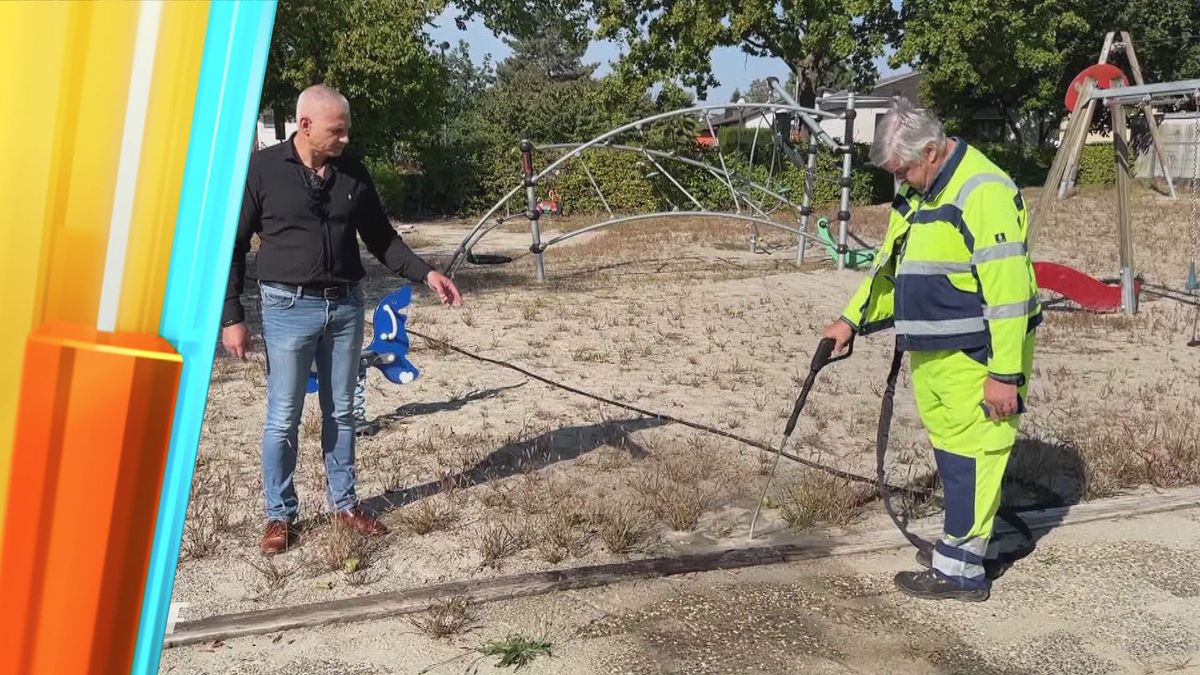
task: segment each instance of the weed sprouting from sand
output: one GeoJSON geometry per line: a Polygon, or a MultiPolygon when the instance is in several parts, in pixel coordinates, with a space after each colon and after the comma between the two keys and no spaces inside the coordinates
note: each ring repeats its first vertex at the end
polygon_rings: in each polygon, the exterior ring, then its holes
{"type": "Polygon", "coordinates": [[[475,621],[471,611],[471,605],[468,599],[462,595],[435,602],[423,612],[413,617],[409,617],[407,622],[422,633],[436,639],[444,638],[461,633],[473,625],[475,621]]]}
{"type": "Polygon", "coordinates": [[[500,656],[495,666],[500,667],[514,666],[518,670],[531,663],[539,656],[552,656],[552,643],[544,638],[534,638],[519,634],[509,634],[503,638],[489,641],[477,649],[485,656],[500,656]]]}

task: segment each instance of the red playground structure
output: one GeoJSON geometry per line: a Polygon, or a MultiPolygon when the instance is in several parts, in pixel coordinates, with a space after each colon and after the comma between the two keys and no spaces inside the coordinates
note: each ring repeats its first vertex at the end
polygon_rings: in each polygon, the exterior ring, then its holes
{"type": "MultiPolygon", "coordinates": [[[[1054,262],[1038,261],[1033,263],[1036,280],[1040,289],[1053,292],[1074,303],[1084,310],[1099,312],[1113,312],[1122,309],[1122,291],[1119,281],[1112,283],[1097,279],[1076,269],[1054,262]]],[[[1141,293],[1142,282],[1140,278],[1134,280],[1134,290],[1135,296],[1141,293]]]]}

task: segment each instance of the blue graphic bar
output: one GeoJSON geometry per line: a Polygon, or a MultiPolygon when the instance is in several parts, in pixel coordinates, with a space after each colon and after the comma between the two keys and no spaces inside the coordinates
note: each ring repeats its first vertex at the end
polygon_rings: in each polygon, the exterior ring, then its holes
{"type": "Polygon", "coordinates": [[[169,268],[160,332],[183,357],[183,367],[135,649],[132,673],[149,675],[158,671],[207,395],[234,237],[255,128],[276,8],[276,0],[214,0],[211,5],[169,268]]]}

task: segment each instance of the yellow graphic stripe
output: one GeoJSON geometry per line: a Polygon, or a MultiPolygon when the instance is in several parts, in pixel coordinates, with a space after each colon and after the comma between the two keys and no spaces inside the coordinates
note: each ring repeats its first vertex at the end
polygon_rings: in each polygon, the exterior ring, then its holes
{"type": "Polygon", "coordinates": [[[0,90],[21,101],[20,105],[0,105],[0,129],[19,130],[7,137],[11,161],[0,162],[0,182],[13,197],[3,201],[5,226],[0,228],[0,268],[6,271],[8,289],[5,295],[5,329],[0,331],[0,538],[2,542],[17,404],[19,396],[25,340],[33,328],[39,273],[39,263],[43,256],[43,225],[46,221],[46,189],[51,171],[51,156],[46,151],[46,140],[54,136],[56,112],[61,92],[59,78],[45,76],[62,70],[65,54],[60,42],[69,34],[70,7],[67,3],[37,6],[30,2],[0,3],[0,90]]]}
{"type": "Polygon", "coordinates": [[[63,144],[57,175],[52,178],[52,210],[47,224],[53,231],[41,320],[93,323],[97,315],[113,205],[113,200],[140,4],[129,2],[70,3],[73,7],[83,5],[88,16],[87,33],[71,57],[82,57],[82,64],[72,64],[62,73],[45,73],[80,91],[77,105],[58,110],[64,124],[54,144],[63,144]]]}
{"type": "Polygon", "coordinates": [[[141,160],[135,196],[115,330],[156,334],[159,326],[182,181],[209,11],[209,1],[165,3],[163,9],[143,139],[141,160]]]}
{"type": "Polygon", "coordinates": [[[0,534],[2,538],[26,337],[48,317],[92,321],[97,310],[119,142],[138,5],[115,2],[0,2],[0,88],[16,103],[0,106],[0,129],[7,130],[8,160],[0,163],[0,185],[14,197],[3,202],[5,226],[0,227],[0,267],[6,274],[4,330],[0,331],[0,534]]]}

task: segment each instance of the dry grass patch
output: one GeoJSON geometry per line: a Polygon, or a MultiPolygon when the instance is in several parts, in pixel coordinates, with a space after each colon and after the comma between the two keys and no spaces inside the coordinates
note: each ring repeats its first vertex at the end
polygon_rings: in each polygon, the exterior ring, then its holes
{"type": "Polygon", "coordinates": [[[245,562],[259,572],[260,576],[257,582],[257,598],[261,598],[284,589],[288,580],[300,569],[296,563],[284,559],[274,558],[255,559],[250,557],[244,557],[245,562]]]}
{"type": "Polygon", "coordinates": [[[656,518],[664,522],[674,530],[689,531],[695,528],[700,517],[712,502],[712,490],[699,482],[686,482],[678,480],[669,469],[656,468],[635,479],[634,486],[640,505],[656,518]]]}
{"type": "Polygon", "coordinates": [[[436,639],[443,638],[458,634],[473,626],[475,622],[470,603],[466,597],[459,596],[436,602],[423,612],[415,616],[408,618],[408,622],[420,632],[436,639]]]}
{"type": "Polygon", "coordinates": [[[401,235],[402,240],[411,248],[415,250],[427,248],[435,246],[439,244],[437,240],[426,235],[414,231],[401,235]]]}
{"type": "Polygon", "coordinates": [[[341,572],[345,574],[351,574],[368,567],[374,552],[375,545],[370,539],[335,521],[331,521],[330,525],[306,547],[309,552],[306,562],[311,572],[317,576],[330,572],[341,572]]]}
{"type": "Polygon", "coordinates": [[[558,510],[536,518],[527,532],[528,539],[541,558],[547,562],[555,564],[569,558],[580,557],[587,551],[588,534],[582,527],[585,521],[576,511],[568,508],[558,510]]]}
{"type": "Polygon", "coordinates": [[[498,522],[485,525],[478,534],[478,546],[483,566],[498,568],[500,561],[516,554],[526,547],[527,543],[525,533],[519,528],[514,526],[509,522],[498,522]]]}
{"type": "MultiPolygon", "coordinates": [[[[440,328],[432,329],[422,326],[426,329],[421,331],[433,339],[426,339],[422,338],[412,343],[411,347],[411,351],[416,352],[427,350],[438,356],[443,356],[453,353],[448,344],[453,342],[452,337],[448,335],[440,328]]],[[[432,322],[426,321],[427,324],[432,322]]]]}
{"type": "Polygon", "coordinates": [[[778,499],[781,515],[791,528],[806,529],[821,522],[840,527],[849,524],[861,509],[861,498],[854,486],[844,479],[833,476],[823,471],[806,468],[801,471],[800,478],[783,489],[778,499]]]}
{"type": "Polygon", "coordinates": [[[419,501],[400,510],[395,517],[397,524],[404,530],[415,535],[425,535],[437,530],[447,529],[459,521],[460,513],[458,509],[449,498],[440,495],[436,495],[419,501]]]}
{"type": "Polygon", "coordinates": [[[209,556],[217,551],[220,541],[215,528],[210,519],[193,517],[186,520],[184,528],[181,549],[183,560],[198,560],[209,556]]]}
{"type": "Polygon", "coordinates": [[[644,517],[632,508],[607,505],[596,509],[592,517],[592,524],[598,538],[602,541],[609,552],[619,555],[639,550],[650,535],[650,528],[644,517]]]}
{"type": "Polygon", "coordinates": [[[1178,487],[1200,483],[1200,424],[1196,420],[1194,410],[1170,410],[1158,409],[1143,415],[1107,416],[1108,424],[1074,422],[1052,435],[1065,446],[1078,453],[1084,468],[1082,497],[1087,500],[1111,496],[1125,489],[1146,484],[1162,488],[1178,487]]]}
{"type": "Polygon", "coordinates": [[[245,527],[245,519],[235,519],[228,506],[236,501],[233,497],[232,485],[227,474],[219,474],[225,478],[218,485],[211,481],[194,485],[191,502],[193,507],[192,514],[185,520],[181,551],[183,559],[197,560],[210,556],[218,551],[222,538],[236,535],[245,527]]]}

